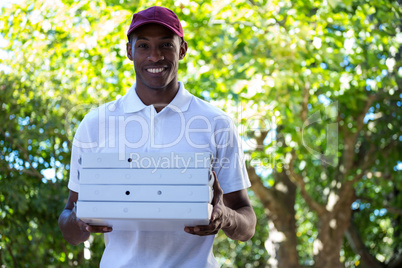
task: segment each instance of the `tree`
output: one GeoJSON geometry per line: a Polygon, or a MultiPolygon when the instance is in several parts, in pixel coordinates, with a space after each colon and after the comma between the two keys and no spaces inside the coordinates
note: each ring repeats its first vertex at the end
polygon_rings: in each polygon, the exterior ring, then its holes
{"type": "MultiPolygon", "coordinates": [[[[271,266],[288,267],[298,267],[300,263],[314,263],[316,267],[338,267],[349,264],[342,255],[344,236],[350,224],[352,209],[364,199],[373,204],[380,203],[379,208],[390,207],[385,214],[389,222],[384,229],[396,231],[396,236],[386,235],[387,241],[392,241],[392,245],[384,245],[383,249],[393,253],[386,256],[379,250],[373,254],[382,257],[383,265],[395,265],[389,260],[398,259],[400,253],[396,250],[400,240],[398,228],[393,229],[390,222],[398,227],[398,216],[394,219],[394,211],[399,211],[398,198],[394,195],[400,191],[400,176],[397,172],[401,142],[398,110],[401,106],[399,41],[401,5],[397,2],[379,1],[335,1],[326,6],[318,1],[232,1],[216,6],[212,16],[204,11],[210,18],[203,17],[203,21],[210,27],[204,39],[191,39],[204,72],[196,77],[211,88],[216,88],[215,92],[204,91],[200,94],[208,99],[225,98],[221,103],[232,113],[236,113],[249,154],[250,162],[249,174],[253,184],[252,189],[267,209],[269,218],[273,222],[270,234],[273,250],[270,262],[271,266]],[[296,207],[315,213],[308,217],[314,221],[314,243],[311,256],[302,256],[296,242],[302,243],[303,227],[297,225],[306,221],[304,215],[299,217],[294,209],[298,194],[304,199],[296,207]],[[389,201],[383,203],[383,199],[373,194],[383,192],[389,201]],[[375,187],[369,188],[373,174],[377,174],[375,187]],[[370,199],[364,197],[368,194],[367,188],[374,191],[370,199]],[[253,164],[259,160],[262,164],[256,170],[253,164]],[[216,27],[225,29],[216,34],[216,27]],[[269,159],[268,165],[264,165],[264,159],[269,159]]],[[[371,210],[372,215],[370,227],[376,226],[378,212],[371,210]]],[[[195,7],[199,10],[207,9],[208,3],[195,7]]],[[[367,262],[362,255],[361,264],[367,262]]]]}
{"type": "Polygon", "coordinates": [[[57,219],[65,204],[68,194],[66,183],[68,176],[71,142],[73,133],[79,121],[90,107],[109,97],[113,98],[124,90],[122,79],[125,74],[123,64],[125,54],[117,54],[122,51],[119,41],[122,30],[121,17],[117,17],[116,10],[109,8],[101,1],[89,1],[66,5],[59,1],[32,1],[1,10],[0,24],[3,41],[0,78],[0,115],[2,126],[0,132],[1,158],[0,167],[0,216],[1,222],[0,249],[0,263],[7,266],[22,267],[43,267],[47,265],[59,266],[64,263],[70,266],[91,267],[93,262],[99,262],[103,241],[95,238],[90,250],[95,253],[88,262],[89,245],[85,244],[75,248],[66,244],[57,225],[57,219]],[[90,35],[85,35],[90,23],[100,27],[90,35]]]}
{"type": "MultiPolygon", "coordinates": [[[[249,173],[254,185],[252,189],[266,207],[272,220],[275,234],[273,244],[277,251],[271,266],[286,267],[299,267],[296,241],[297,231],[293,207],[296,199],[295,185],[310,210],[315,213],[316,236],[313,247],[314,267],[341,267],[341,253],[345,233],[350,225],[352,205],[356,206],[367,193],[367,189],[373,174],[378,174],[378,184],[375,191],[383,191],[394,206],[398,207],[394,192],[399,192],[399,178],[396,167],[398,163],[401,143],[399,116],[401,93],[399,86],[399,42],[397,38],[400,27],[400,5],[394,2],[372,1],[335,2],[327,6],[311,1],[283,1],[270,5],[253,2],[254,8],[249,9],[253,17],[254,36],[246,44],[255,44],[251,53],[232,53],[233,63],[214,64],[249,77],[243,85],[226,91],[246,107],[240,111],[249,114],[243,122],[245,137],[254,140],[254,146],[249,150],[251,159],[264,159],[274,152],[276,163],[265,168],[274,170],[270,176],[260,175],[250,166],[249,173]],[[251,119],[258,117],[255,127],[250,124],[251,119]],[[397,181],[391,188],[389,180],[397,181]],[[250,107],[257,110],[250,114],[250,107]],[[274,132],[273,137],[268,136],[269,132],[274,132]]],[[[233,37],[240,45],[247,28],[235,25],[233,37]]],[[[396,251],[382,260],[399,259],[400,252],[396,251]]],[[[399,236],[387,237],[398,245],[399,236]]],[[[389,210],[389,219],[393,218],[393,210],[389,210]]],[[[237,10],[233,5],[225,9],[237,10]]],[[[239,44],[234,50],[243,49],[239,44]]],[[[243,17],[240,21],[250,21],[243,17]]]]}
{"type": "MultiPolygon", "coordinates": [[[[311,0],[285,1],[213,1],[202,1],[163,1],[164,5],[181,15],[189,51],[179,70],[181,79],[191,92],[222,107],[234,118],[244,142],[249,175],[253,185],[250,193],[259,221],[256,235],[251,241],[243,243],[232,241],[219,234],[215,244],[216,255],[222,266],[233,267],[300,267],[304,266],[327,267],[396,267],[401,260],[401,196],[400,154],[402,137],[400,133],[401,81],[401,3],[381,0],[318,1],[311,0]]],[[[62,239],[56,223],[67,197],[67,183],[72,135],[82,117],[91,107],[123,95],[133,81],[132,66],[125,56],[125,32],[132,13],[147,6],[161,3],[157,1],[78,1],[68,0],[51,2],[42,0],[3,8],[0,13],[1,42],[0,55],[0,115],[2,126],[0,133],[0,263],[9,266],[88,266],[99,261],[103,247],[101,237],[94,237],[84,245],[70,248],[62,239]]]]}

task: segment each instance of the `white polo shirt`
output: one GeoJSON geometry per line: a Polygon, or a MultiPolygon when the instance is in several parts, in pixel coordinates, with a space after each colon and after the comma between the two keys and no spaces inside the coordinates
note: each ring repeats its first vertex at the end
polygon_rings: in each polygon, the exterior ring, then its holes
{"type": "MultiPolygon", "coordinates": [[[[83,152],[133,153],[138,152],[211,152],[215,160],[214,170],[224,193],[228,193],[244,189],[250,186],[238,135],[230,117],[219,109],[204,101],[190,94],[180,82],[180,88],[174,99],[163,109],[158,114],[153,106],[146,106],[137,95],[134,84],[126,95],[119,99],[101,106],[86,115],[80,125],[74,138],[71,159],[69,189],[79,193],[78,173],[80,169],[79,158],[83,152]]],[[[219,267],[212,253],[212,247],[214,236],[206,236],[202,237],[188,234],[183,231],[177,232],[163,232],[119,231],[115,230],[105,235],[105,243],[106,247],[99,267],[215,267],[219,267]]]]}

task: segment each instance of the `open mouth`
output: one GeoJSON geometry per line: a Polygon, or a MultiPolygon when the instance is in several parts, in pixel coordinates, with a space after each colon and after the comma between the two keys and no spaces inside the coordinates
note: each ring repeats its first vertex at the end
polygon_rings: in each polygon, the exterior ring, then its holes
{"type": "Polygon", "coordinates": [[[156,74],[160,73],[167,69],[168,68],[162,67],[158,68],[147,68],[146,70],[151,73],[156,74]]]}

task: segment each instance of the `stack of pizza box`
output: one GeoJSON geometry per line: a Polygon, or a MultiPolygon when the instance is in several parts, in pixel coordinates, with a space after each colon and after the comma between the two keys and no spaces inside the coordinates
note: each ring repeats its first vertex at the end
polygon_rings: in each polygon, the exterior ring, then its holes
{"type": "Polygon", "coordinates": [[[79,178],[80,187],[77,205],[77,217],[87,223],[92,225],[111,226],[115,230],[168,231],[183,231],[185,226],[208,225],[212,210],[213,185],[214,177],[211,171],[212,155],[208,153],[130,153],[124,154],[102,153],[84,153],[80,159],[81,167],[79,178]]]}

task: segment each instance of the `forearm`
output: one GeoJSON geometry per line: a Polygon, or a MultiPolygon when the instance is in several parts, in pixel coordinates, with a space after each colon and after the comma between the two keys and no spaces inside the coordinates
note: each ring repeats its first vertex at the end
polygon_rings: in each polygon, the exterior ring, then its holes
{"type": "Polygon", "coordinates": [[[71,210],[68,209],[64,209],[59,218],[58,223],[64,238],[67,242],[73,245],[77,245],[85,241],[89,238],[90,234],[90,232],[84,231],[81,230],[79,225],[77,223],[77,219],[76,217],[71,210]]]}
{"type": "Polygon", "coordinates": [[[234,240],[246,241],[252,238],[254,234],[255,230],[256,222],[256,217],[253,209],[249,206],[245,206],[236,210],[233,210],[227,207],[226,214],[227,214],[225,218],[227,219],[222,229],[226,235],[230,238],[234,240]]]}

